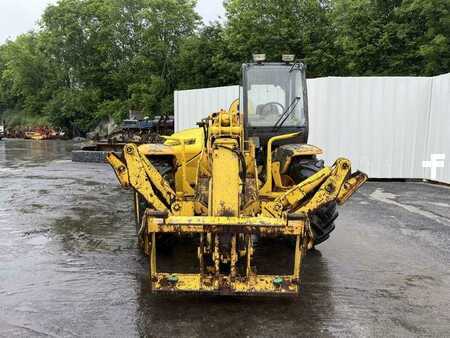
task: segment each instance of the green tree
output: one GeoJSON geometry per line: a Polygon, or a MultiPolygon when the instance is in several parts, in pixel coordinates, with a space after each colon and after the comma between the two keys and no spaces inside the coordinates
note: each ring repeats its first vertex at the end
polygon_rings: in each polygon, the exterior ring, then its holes
{"type": "Polygon", "coordinates": [[[224,29],[222,25],[218,23],[202,27],[198,33],[185,39],[179,54],[177,63],[179,78],[177,89],[185,89],[234,85],[239,82],[239,70],[240,60],[233,60],[233,56],[224,38],[224,29]]]}
{"type": "MultiPolygon", "coordinates": [[[[82,114],[91,123],[83,123],[81,128],[86,128],[110,114],[123,119],[128,109],[141,111],[149,115],[170,112],[173,108],[172,97],[178,78],[175,65],[175,60],[183,40],[193,34],[199,22],[199,16],[194,12],[195,0],[60,0],[56,5],[48,7],[42,19],[42,36],[47,45],[46,52],[53,68],[57,69],[58,79],[63,95],[56,95],[52,98],[60,105],[65,105],[67,100],[67,107],[62,109],[67,117],[61,120],[56,116],[51,120],[66,124],[69,129],[79,113],[77,106],[89,110],[82,114]],[[75,104],[72,95],[67,93],[77,93],[89,101],[85,104],[75,104]],[[122,109],[121,113],[114,113],[114,109],[122,109]],[[81,93],[87,91],[86,96],[81,93]]],[[[58,114],[55,102],[49,102],[47,110],[50,116],[58,114]]]]}
{"type": "Polygon", "coordinates": [[[57,127],[65,127],[68,131],[84,132],[95,126],[100,120],[112,115],[118,120],[124,118],[128,110],[138,110],[149,116],[173,111],[173,90],[236,84],[239,80],[241,63],[250,61],[254,52],[266,53],[269,61],[280,61],[282,53],[293,53],[307,64],[309,76],[348,75],[432,75],[448,72],[450,65],[450,2],[446,0],[240,0],[225,0],[226,22],[201,25],[193,0],[59,0],[56,4],[48,7],[42,17],[39,31],[25,34],[0,46],[0,114],[21,123],[38,123],[48,121],[57,127]]]}
{"type": "Polygon", "coordinates": [[[140,52],[133,60],[135,79],[128,89],[131,100],[132,107],[150,114],[167,113],[173,111],[173,92],[176,88],[180,76],[176,62],[184,40],[193,35],[200,22],[200,18],[194,9],[197,1],[189,0],[148,0],[139,17],[143,25],[140,38],[142,44],[140,52]]]}
{"type": "Polygon", "coordinates": [[[253,52],[266,53],[268,60],[272,61],[281,60],[282,53],[294,53],[299,58],[303,59],[308,63],[310,75],[315,76],[325,75],[333,71],[335,62],[331,62],[334,57],[333,32],[329,23],[331,7],[329,1],[305,0],[288,0],[284,1],[272,0],[261,1],[255,0],[230,0],[225,2],[226,14],[228,21],[225,31],[226,42],[230,48],[241,61],[250,61],[253,52]]]}
{"type": "Polygon", "coordinates": [[[22,115],[34,116],[42,121],[45,120],[43,109],[47,101],[51,95],[52,87],[51,89],[52,82],[50,81],[51,71],[46,58],[42,51],[42,47],[39,35],[34,33],[27,33],[16,38],[16,41],[9,41],[0,47],[0,86],[1,90],[0,99],[0,105],[4,107],[3,110],[8,110],[14,113],[22,112],[22,115]]]}
{"type": "Polygon", "coordinates": [[[336,46],[340,52],[339,62],[342,75],[435,75],[449,71],[450,53],[450,2],[446,0],[397,0],[393,1],[383,0],[337,0],[334,10],[334,26],[337,33],[336,46]]]}
{"type": "Polygon", "coordinates": [[[396,47],[391,55],[391,72],[397,68],[401,68],[404,75],[437,75],[450,71],[450,2],[447,0],[404,0],[400,6],[394,11],[395,17],[394,22],[388,25],[387,30],[393,44],[395,43],[396,47]]]}

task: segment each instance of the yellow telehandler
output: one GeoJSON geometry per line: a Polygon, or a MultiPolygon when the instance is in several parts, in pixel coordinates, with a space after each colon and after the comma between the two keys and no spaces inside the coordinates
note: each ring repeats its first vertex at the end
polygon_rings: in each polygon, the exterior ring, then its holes
{"type": "MultiPolygon", "coordinates": [[[[121,158],[110,152],[106,159],[114,169],[121,186],[134,189],[134,205],[139,242],[148,257],[152,292],[199,292],[223,294],[262,295],[266,294],[287,295],[298,295],[302,259],[306,251],[327,239],[334,228],[334,221],[337,216],[336,205],[344,203],[368,178],[365,174],[358,171],[352,174],[350,160],[338,158],[332,166],[324,166],[324,162],[317,157],[323,150],[308,144],[308,120],[305,66],[286,57],[280,63],[267,63],[257,54],[256,62],[242,65],[243,99],[234,101],[228,110],[219,110],[200,122],[198,127],[173,134],[162,144],[125,145],[121,158]],[[285,239],[292,256],[291,270],[282,274],[259,274],[254,258],[258,250],[257,241],[272,241],[285,239]],[[157,257],[162,254],[161,245],[169,246],[186,237],[196,250],[196,268],[194,273],[180,271],[160,272],[157,257]]],[[[175,260],[180,257],[173,253],[169,258],[175,260]]]]}

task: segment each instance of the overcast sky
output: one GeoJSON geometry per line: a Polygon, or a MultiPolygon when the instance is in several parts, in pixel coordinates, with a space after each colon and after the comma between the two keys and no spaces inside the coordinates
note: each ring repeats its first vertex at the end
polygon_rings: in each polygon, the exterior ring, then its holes
{"type": "MultiPolygon", "coordinates": [[[[56,0],[0,0],[0,43],[2,43],[9,38],[11,39],[34,28],[44,10],[49,3],[56,3],[56,0]]],[[[224,17],[223,0],[198,0],[197,10],[202,17],[205,23],[216,20],[219,16],[224,17]]]]}

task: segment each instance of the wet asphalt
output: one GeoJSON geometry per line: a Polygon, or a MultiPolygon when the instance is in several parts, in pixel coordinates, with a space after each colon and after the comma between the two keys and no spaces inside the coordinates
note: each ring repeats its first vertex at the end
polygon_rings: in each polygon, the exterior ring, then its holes
{"type": "Polygon", "coordinates": [[[291,299],[190,296],[157,296],[150,294],[146,260],[136,247],[135,229],[131,212],[131,194],[119,188],[111,168],[103,164],[72,163],[70,158],[71,143],[66,141],[2,140],[0,144],[0,336],[203,336],[300,336],[450,336],[450,188],[426,183],[368,182],[341,210],[332,238],[307,255],[302,273],[302,291],[300,297],[291,299]]]}

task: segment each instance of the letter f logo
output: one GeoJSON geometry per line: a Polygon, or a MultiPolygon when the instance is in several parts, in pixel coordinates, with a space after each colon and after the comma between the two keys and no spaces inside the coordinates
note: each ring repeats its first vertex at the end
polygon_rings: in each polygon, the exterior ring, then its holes
{"type": "Polygon", "coordinates": [[[444,168],[444,166],[445,154],[431,154],[431,160],[429,161],[422,161],[422,167],[425,168],[430,168],[431,170],[431,180],[435,180],[437,176],[437,168],[444,168]]]}

